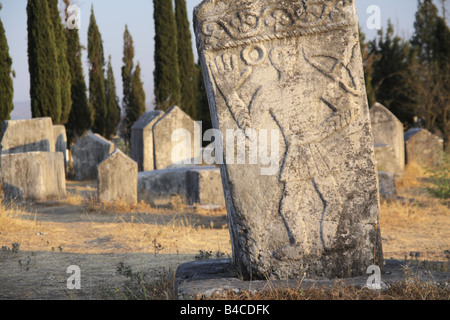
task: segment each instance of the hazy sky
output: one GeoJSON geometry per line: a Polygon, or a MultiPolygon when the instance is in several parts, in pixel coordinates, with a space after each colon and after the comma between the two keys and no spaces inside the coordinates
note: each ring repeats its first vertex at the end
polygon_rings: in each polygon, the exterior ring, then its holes
{"type": "MultiPolygon", "coordinates": [[[[134,40],[136,55],[136,60],[140,61],[142,69],[142,78],[147,98],[147,106],[151,109],[153,98],[153,75],[154,29],[152,0],[79,0],[75,2],[81,7],[81,22],[80,37],[82,45],[87,45],[87,30],[89,22],[91,4],[94,3],[94,11],[104,44],[105,60],[111,54],[117,88],[117,95],[122,99],[122,86],[121,73],[123,50],[123,34],[126,23],[134,40]]],[[[29,78],[27,52],[27,23],[26,8],[27,0],[0,0],[3,5],[0,16],[3,22],[16,76],[14,83],[15,94],[14,101],[20,102],[29,100],[29,78]]],[[[376,30],[368,30],[366,24],[368,17],[367,8],[372,5],[377,5],[381,8],[382,27],[385,27],[388,19],[393,22],[397,33],[404,37],[410,37],[413,31],[414,15],[417,8],[417,0],[356,0],[356,4],[360,23],[369,40],[376,36],[376,30]]],[[[189,16],[192,21],[193,8],[202,0],[187,0],[189,16]]],[[[83,54],[84,72],[87,77],[87,55],[85,50],[83,54]]]]}

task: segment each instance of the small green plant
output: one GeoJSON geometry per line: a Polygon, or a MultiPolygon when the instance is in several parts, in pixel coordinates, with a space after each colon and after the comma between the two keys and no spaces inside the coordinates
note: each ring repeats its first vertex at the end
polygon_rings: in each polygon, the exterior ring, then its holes
{"type": "Polygon", "coordinates": [[[13,243],[11,248],[7,246],[3,246],[1,250],[4,253],[10,253],[17,254],[20,250],[20,244],[16,243],[13,243]]]}
{"type": "Polygon", "coordinates": [[[177,294],[175,284],[175,278],[173,273],[169,271],[155,271],[153,272],[133,271],[131,267],[121,262],[117,266],[117,273],[120,275],[125,277],[126,279],[122,286],[111,289],[103,288],[103,295],[105,299],[111,298],[115,299],[136,300],[177,300],[177,294]],[[155,274],[157,275],[157,279],[155,279],[155,274]]]}
{"type": "Polygon", "coordinates": [[[430,194],[438,198],[445,199],[450,199],[450,154],[444,154],[442,164],[438,167],[429,169],[431,186],[427,188],[430,194]]]}

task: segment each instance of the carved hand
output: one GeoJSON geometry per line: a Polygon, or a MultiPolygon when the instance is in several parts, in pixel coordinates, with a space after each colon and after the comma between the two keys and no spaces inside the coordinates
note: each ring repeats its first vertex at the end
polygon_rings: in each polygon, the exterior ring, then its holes
{"type": "Polygon", "coordinates": [[[238,56],[234,55],[223,54],[222,56],[217,56],[214,60],[210,62],[210,69],[213,75],[216,84],[218,88],[226,98],[228,96],[238,91],[239,89],[248,78],[251,74],[252,70],[251,67],[246,67],[241,71],[241,61],[238,56]]]}

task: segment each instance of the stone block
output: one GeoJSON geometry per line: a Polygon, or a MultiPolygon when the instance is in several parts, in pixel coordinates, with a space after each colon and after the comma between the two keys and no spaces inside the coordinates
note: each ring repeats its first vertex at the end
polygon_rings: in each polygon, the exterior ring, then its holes
{"type": "Polygon", "coordinates": [[[6,154],[1,156],[2,166],[2,180],[5,199],[14,200],[29,200],[36,201],[59,200],[65,198],[66,194],[64,160],[63,154],[54,152],[27,152],[25,153],[6,154]]]}
{"type": "Polygon", "coordinates": [[[53,131],[53,126],[51,118],[34,118],[36,119],[22,120],[15,120],[3,121],[2,126],[1,149],[1,154],[7,154],[31,152],[54,152],[55,150],[53,131]]]}
{"type": "Polygon", "coordinates": [[[75,176],[74,180],[80,181],[87,180],[93,180],[97,179],[97,166],[111,154],[115,149],[114,144],[97,134],[88,134],[75,142],[71,149],[75,176]]]}

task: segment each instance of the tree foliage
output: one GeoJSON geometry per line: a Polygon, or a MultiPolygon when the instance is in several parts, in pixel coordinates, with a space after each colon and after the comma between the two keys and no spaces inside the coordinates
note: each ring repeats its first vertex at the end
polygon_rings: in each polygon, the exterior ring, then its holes
{"type": "Polygon", "coordinates": [[[61,94],[61,116],[60,123],[65,125],[68,121],[70,112],[72,106],[71,91],[71,76],[67,59],[67,46],[64,28],[58,8],[58,0],[47,0],[54,31],[57,54],[57,59],[59,70],[59,79],[61,94]]]}
{"type": "Polygon", "coordinates": [[[116,133],[119,122],[120,121],[121,111],[118,98],[116,94],[116,88],[115,79],[112,66],[111,60],[111,56],[109,56],[106,74],[105,89],[107,105],[106,125],[105,132],[105,137],[110,140],[116,133]]]}
{"type": "MultiPolygon", "coordinates": [[[[0,121],[8,120],[10,119],[10,115],[14,107],[13,102],[14,90],[12,76],[12,60],[9,54],[9,49],[5,32],[2,22],[0,18],[0,121]]],[[[0,5],[0,11],[1,9],[1,3],[0,5]]]]}
{"type": "Polygon", "coordinates": [[[178,53],[178,62],[180,78],[181,101],[180,106],[191,118],[196,119],[197,115],[197,73],[192,48],[191,35],[185,0],[175,0],[175,14],[177,35],[178,53]]]}
{"type": "Polygon", "coordinates": [[[58,55],[53,25],[48,7],[47,0],[28,0],[27,7],[28,43],[28,58],[30,78],[30,87],[31,109],[33,118],[42,117],[51,117],[53,123],[60,123],[61,119],[61,97],[60,74],[58,62],[58,55]]]}
{"type": "Polygon", "coordinates": [[[93,132],[104,136],[106,132],[106,116],[107,112],[106,105],[105,79],[104,74],[104,67],[105,63],[103,45],[101,36],[95,17],[93,8],[92,6],[91,11],[90,23],[88,30],[88,47],[89,71],[89,102],[94,113],[93,132]]]}
{"type": "MultiPolygon", "coordinates": [[[[71,76],[71,91],[72,107],[69,115],[69,119],[66,125],[67,135],[69,145],[78,138],[83,136],[91,127],[93,123],[93,113],[88,102],[87,89],[82,63],[82,50],[84,49],[80,44],[79,33],[77,29],[65,29],[67,45],[67,59],[69,67],[69,72],[71,76]]],[[[70,4],[70,0],[64,0],[66,12],[70,4]]]]}
{"type": "Polygon", "coordinates": [[[154,59],[155,63],[154,78],[154,88],[156,109],[166,111],[175,105],[180,105],[181,94],[180,75],[178,61],[178,45],[175,18],[172,1],[162,0],[153,0],[154,8],[155,38],[155,50],[154,59]]]}

